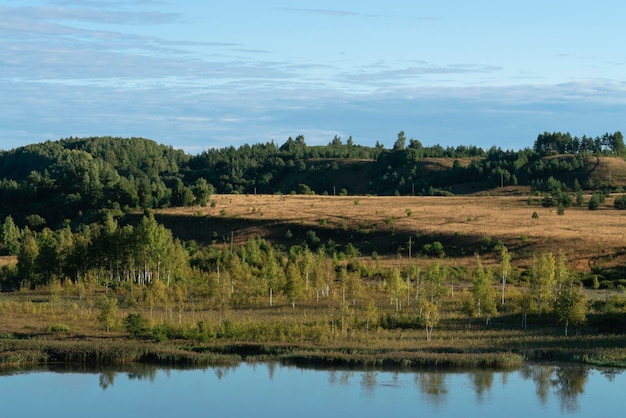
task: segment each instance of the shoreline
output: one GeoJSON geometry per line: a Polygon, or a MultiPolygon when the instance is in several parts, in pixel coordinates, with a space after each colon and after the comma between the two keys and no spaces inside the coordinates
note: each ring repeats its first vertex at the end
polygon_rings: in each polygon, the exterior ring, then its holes
{"type": "Polygon", "coordinates": [[[579,349],[575,350],[557,346],[530,348],[508,351],[464,351],[460,350],[445,352],[438,350],[391,350],[387,349],[340,346],[308,346],[304,345],[238,342],[223,342],[212,344],[183,341],[163,343],[120,339],[106,341],[98,340],[69,340],[0,338],[0,369],[7,369],[38,366],[50,364],[66,364],[102,367],[106,366],[149,365],[179,367],[229,366],[244,362],[278,362],[282,364],[306,368],[326,368],[392,370],[418,370],[435,368],[444,370],[473,369],[508,369],[518,367],[528,362],[559,362],[577,364],[585,366],[626,368],[626,350],[607,350],[600,347],[590,350],[579,349]]]}

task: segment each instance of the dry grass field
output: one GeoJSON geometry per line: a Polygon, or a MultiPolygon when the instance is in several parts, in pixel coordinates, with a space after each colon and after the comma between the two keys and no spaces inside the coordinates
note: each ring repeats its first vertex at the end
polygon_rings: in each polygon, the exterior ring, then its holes
{"type": "Polygon", "coordinates": [[[352,242],[367,258],[374,251],[388,262],[408,257],[410,238],[412,245],[412,257],[419,257],[419,250],[424,244],[441,241],[447,254],[443,261],[457,265],[473,265],[475,252],[481,253],[486,263],[495,262],[495,255],[483,250],[490,243],[502,241],[513,254],[513,263],[520,267],[527,266],[532,254],[544,251],[556,252],[564,251],[573,267],[579,271],[590,271],[592,267],[607,268],[626,265],[626,213],[613,209],[611,197],[599,210],[589,211],[586,206],[567,208],[563,215],[558,215],[555,208],[543,208],[536,197],[530,204],[527,196],[406,197],[284,195],[217,195],[212,198],[215,207],[170,209],[157,212],[157,218],[182,238],[227,245],[232,238],[235,244],[245,242],[248,238],[256,236],[289,244],[301,243],[305,240],[307,231],[315,231],[323,243],[330,239],[341,244],[352,242]],[[535,211],[539,217],[532,216],[535,211]]]}

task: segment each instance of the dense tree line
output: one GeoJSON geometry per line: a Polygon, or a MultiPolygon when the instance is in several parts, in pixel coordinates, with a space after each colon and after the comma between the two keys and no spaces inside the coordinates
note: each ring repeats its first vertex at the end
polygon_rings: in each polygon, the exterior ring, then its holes
{"type": "Polygon", "coordinates": [[[9,253],[17,256],[16,270],[4,270],[3,289],[17,289],[24,286],[31,287],[46,285],[53,281],[67,279],[77,283],[92,277],[103,284],[109,285],[125,283],[140,285],[148,284],[155,280],[160,280],[168,284],[187,276],[187,253],[181,242],[173,237],[172,232],[156,222],[153,215],[144,216],[137,225],[121,225],[108,213],[102,222],[84,225],[74,231],[67,227],[54,231],[46,227],[41,232],[35,232],[26,227],[20,230],[13,222],[10,216],[6,218],[2,225],[0,238],[3,245],[8,249],[9,253]]]}
{"type": "MultiPolygon", "coordinates": [[[[112,211],[118,214],[131,210],[207,204],[212,193],[349,193],[383,195],[440,195],[451,194],[458,186],[468,185],[472,190],[509,185],[531,185],[538,191],[552,193],[551,179],[561,178],[562,190],[575,191],[575,181],[565,176],[587,167],[590,154],[623,156],[624,148],[622,133],[617,132],[594,138],[579,138],[560,133],[540,133],[533,147],[515,151],[493,147],[488,150],[473,146],[442,147],[438,145],[425,147],[418,139],[409,139],[400,131],[392,148],[387,149],[379,143],[372,147],[356,145],[351,137],[345,141],[336,136],[325,146],[308,146],[303,136],[288,139],[280,146],[273,142],[212,149],[193,156],[147,139],[102,137],[65,139],[26,146],[0,153],[0,220],[10,214],[15,223],[39,231],[45,226],[58,230],[69,219],[74,227],[100,219],[103,211],[112,211]],[[454,162],[447,166],[442,157],[454,162]]],[[[588,191],[609,186],[586,181],[577,185],[588,191]]]]}
{"type": "Polygon", "coordinates": [[[533,146],[535,151],[544,154],[606,154],[619,156],[623,156],[626,149],[624,144],[623,135],[619,131],[612,134],[606,133],[601,136],[597,136],[594,138],[586,136],[580,137],[572,136],[568,133],[555,132],[551,133],[545,132],[539,135],[533,146]]]}

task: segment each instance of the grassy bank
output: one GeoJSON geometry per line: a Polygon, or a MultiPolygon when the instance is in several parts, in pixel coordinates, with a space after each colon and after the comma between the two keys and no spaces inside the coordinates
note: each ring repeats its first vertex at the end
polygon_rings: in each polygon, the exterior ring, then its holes
{"type": "MultiPolygon", "coordinates": [[[[0,335],[0,367],[29,367],[46,364],[76,364],[92,366],[116,366],[138,364],[147,364],[182,367],[195,367],[231,365],[241,362],[278,361],[284,364],[315,368],[395,369],[414,370],[425,368],[454,369],[481,368],[512,368],[520,366],[524,361],[567,362],[599,366],[626,367],[626,337],[621,335],[584,335],[578,338],[555,335],[552,329],[547,328],[524,332],[513,330],[474,328],[468,329],[443,329],[427,343],[421,330],[376,330],[369,333],[336,334],[323,341],[308,341],[294,328],[289,336],[284,333],[289,327],[283,326],[283,342],[277,342],[277,337],[250,338],[244,339],[217,335],[209,339],[191,338],[190,329],[170,324],[168,338],[158,338],[146,334],[140,338],[134,338],[124,332],[106,333],[95,331],[83,333],[51,331],[31,332],[0,335]]],[[[239,336],[245,335],[246,324],[239,324],[239,336]]]]}
{"type": "Polygon", "coordinates": [[[523,356],[511,353],[440,353],[418,350],[413,351],[355,348],[272,345],[261,345],[245,343],[210,345],[206,344],[187,346],[183,348],[161,343],[143,343],[125,340],[107,341],[63,341],[2,339],[0,343],[0,365],[4,367],[26,367],[44,364],[77,364],[95,366],[106,366],[125,365],[138,363],[171,366],[186,366],[197,367],[235,364],[242,361],[279,361],[286,364],[308,367],[370,368],[379,369],[414,369],[430,367],[445,368],[508,368],[518,366],[523,362],[523,356]]]}
{"type": "Polygon", "coordinates": [[[0,367],[23,368],[39,365],[64,364],[75,364],[89,366],[119,366],[137,364],[146,364],[177,367],[198,367],[234,365],[242,361],[256,362],[275,361],[291,365],[313,368],[386,369],[416,370],[425,368],[456,369],[481,368],[498,369],[519,367],[524,361],[567,362],[606,367],[626,367],[626,350],[617,348],[588,347],[602,342],[590,337],[582,347],[573,347],[554,341],[540,346],[520,340],[509,342],[521,347],[510,351],[494,349],[490,350],[464,350],[460,347],[452,347],[444,352],[441,347],[408,349],[395,349],[387,347],[325,346],[266,344],[232,342],[206,343],[200,344],[182,341],[165,343],[143,342],[122,339],[108,340],[51,340],[2,338],[0,342],[0,367]]]}
{"type": "Polygon", "coordinates": [[[102,313],[98,308],[82,306],[69,296],[52,298],[43,290],[0,295],[0,367],[30,367],[40,364],[78,364],[94,366],[145,364],[186,367],[234,364],[243,361],[277,361],[287,364],[318,368],[329,367],[379,369],[414,369],[434,367],[443,369],[484,368],[509,368],[518,366],[525,361],[572,362],[589,365],[626,367],[626,334],[599,330],[598,325],[607,324],[607,317],[597,314],[591,318],[579,336],[566,336],[550,314],[530,318],[526,330],[519,328],[519,315],[502,313],[487,324],[483,321],[450,314],[439,321],[429,340],[417,316],[418,308],[407,308],[398,316],[382,311],[369,328],[354,326],[364,319],[357,315],[341,318],[336,311],[309,305],[294,308],[287,304],[276,306],[234,310],[187,310],[179,316],[165,310],[118,306],[108,332],[103,323],[102,313]],[[142,319],[141,323],[129,323],[129,317],[142,319]]]}

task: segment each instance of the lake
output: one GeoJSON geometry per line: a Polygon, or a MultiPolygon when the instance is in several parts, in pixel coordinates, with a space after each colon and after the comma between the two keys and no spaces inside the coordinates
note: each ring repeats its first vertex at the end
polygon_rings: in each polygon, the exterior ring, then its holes
{"type": "Polygon", "coordinates": [[[0,375],[0,398],[2,402],[2,417],[64,416],[69,417],[204,417],[290,417],[301,418],[414,416],[419,417],[530,417],[534,418],[559,416],[596,417],[621,416],[624,409],[623,393],[626,386],[626,376],[621,370],[611,369],[602,370],[573,366],[526,365],[513,371],[409,372],[320,370],[303,369],[270,363],[253,364],[243,363],[238,366],[183,370],[139,366],[123,370],[91,370],[62,367],[0,375]]]}

